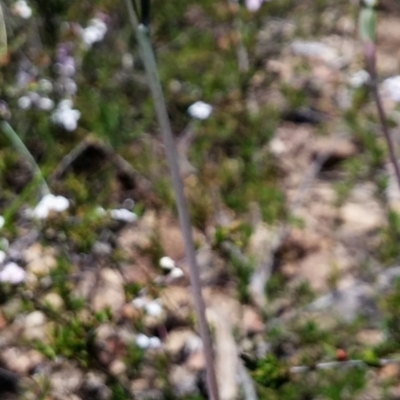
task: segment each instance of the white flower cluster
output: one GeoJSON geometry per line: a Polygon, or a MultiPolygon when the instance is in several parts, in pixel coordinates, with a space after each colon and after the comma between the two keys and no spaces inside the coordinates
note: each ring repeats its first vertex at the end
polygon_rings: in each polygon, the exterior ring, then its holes
{"type": "Polygon", "coordinates": [[[0,282],[7,282],[13,284],[18,284],[24,281],[25,279],[26,274],[24,269],[23,269],[15,263],[13,262],[8,262],[3,268],[0,272],[0,282]]]}
{"type": "MultiPolygon", "coordinates": [[[[24,281],[26,276],[25,270],[20,267],[20,266],[13,262],[9,262],[3,266],[3,267],[0,271],[0,282],[4,282],[14,284],[18,284],[24,281]]],[[[0,264],[4,264],[7,256],[6,251],[0,249],[0,264]]],[[[5,239],[1,239],[1,249],[7,249],[8,245],[8,241],[5,239]]],[[[5,220],[3,216],[0,216],[0,230],[4,226],[5,220]]]]}
{"type": "MultiPolygon", "coordinates": [[[[45,95],[46,96],[41,96],[35,92],[28,92],[26,95],[22,96],[18,99],[17,103],[20,109],[26,110],[31,108],[35,106],[39,109],[44,111],[48,111],[54,108],[54,101],[45,95]]],[[[49,81],[50,85],[52,83],[49,81]]]]}
{"type": "Polygon", "coordinates": [[[391,77],[383,81],[382,86],[383,90],[390,99],[396,102],[400,102],[400,75],[395,76],[391,77]]]}
{"type": "Polygon", "coordinates": [[[370,79],[370,74],[365,70],[361,70],[357,72],[350,76],[349,81],[349,85],[354,88],[359,88],[367,84],[370,79]]]}
{"type": "Polygon", "coordinates": [[[267,0],[246,0],[245,3],[246,7],[249,11],[254,12],[258,10],[261,6],[264,1],[269,1],[267,0]]]}
{"type": "Polygon", "coordinates": [[[188,112],[191,117],[197,119],[201,120],[205,120],[209,118],[213,110],[213,107],[209,104],[206,103],[202,101],[198,101],[194,103],[188,108],[188,112]]]}
{"type": "Polygon", "coordinates": [[[80,111],[72,108],[73,104],[71,100],[65,99],[58,104],[57,109],[53,112],[52,117],[53,122],[61,126],[68,131],[73,131],[77,128],[78,124],[78,119],[79,121],[81,115],[80,111]]]}
{"type": "Polygon", "coordinates": [[[13,8],[12,8],[14,13],[18,16],[24,19],[29,19],[32,15],[32,10],[29,6],[25,0],[19,0],[14,3],[13,8]]]}
{"type": "Polygon", "coordinates": [[[150,300],[150,299],[143,297],[138,297],[134,299],[133,299],[131,303],[135,308],[139,309],[143,309],[146,313],[148,315],[155,317],[159,317],[162,313],[163,311],[161,299],[150,300]]]}
{"type": "Polygon", "coordinates": [[[136,221],[137,220],[137,216],[135,213],[124,208],[116,209],[112,209],[108,211],[107,211],[102,207],[97,207],[95,211],[95,212],[97,216],[102,217],[108,215],[114,220],[124,222],[131,223],[136,221]]]}
{"type": "Polygon", "coordinates": [[[52,194],[46,194],[40,201],[34,209],[28,211],[28,215],[33,218],[40,219],[46,219],[52,211],[57,213],[65,211],[69,208],[69,200],[62,196],[55,196],[52,194]]]}
{"type": "Polygon", "coordinates": [[[134,222],[137,220],[137,216],[135,213],[123,208],[119,209],[114,209],[110,210],[110,215],[112,219],[119,221],[127,222],[129,223],[134,222]]]}
{"type": "Polygon", "coordinates": [[[169,257],[165,256],[160,259],[159,263],[161,268],[165,270],[169,271],[168,276],[175,279],[182,277],[184,273],[183,272],[179,267],[176,267],[175,262],[169,257]]]}
{"type": "Polygon", "coordinates": [[[151,349],[156,349],[160,347],[161,346],[161,342],[159,338],[154,336],[150,337],[144,334],[138,334],[135,339],[135,342],[138,347],[144,349],[150,348],[151,349]]]}
{"type": "Polygon", "coordinates": [[[107,31],[107,26],[104,21],[99,18],[93,18],[89,23],[88,27],[84,28],[82,31],[81,36],[84,43],[90,49],[94,43],[102,41],[107,31]]]}

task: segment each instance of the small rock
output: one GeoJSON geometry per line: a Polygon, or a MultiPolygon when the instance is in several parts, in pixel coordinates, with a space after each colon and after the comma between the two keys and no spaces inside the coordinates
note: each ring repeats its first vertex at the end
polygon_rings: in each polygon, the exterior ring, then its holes
{"type": "Polygon", "coordinates": [[[14,372],[22,375],[26,375],[38,365],[43,362],[44,356],[40,353],[34,350],[26,352],[21,351],[21,349],[14,347],[10,347],[2,350],[2,361],[8,369],[14,372]]]}
{"type": "Polygon", "coordinates": [[[126,367],[125,363],[121,360],[119,360],[117,359],[112,362],[109,367],[109,370],[112,375],[117,376],[122,374],[126,371],[126,367]]]}
{"type": "Polygon", "coordinates": [[[371,329],[367,329],[360,331],[357,335],[357,340],[362,344],[366,346],[376,346],[380,344],[384,341],[384,336],[382,332],[377,330],[371,329]]]}
{"type": "Polygon", "coordinates": [[[25,320],[24,333],[25,338],[29,340],[35,340],[33,339],[42,340],[46,339],[45,325],[47,321],[46,317],[44,313],[40,311],[34,311],[26,316],[25,320]]]}
{"type": "Polygon", "coordinates": [[[38,243],[37,242],[24,251],[23,255],[25,259],[27,264],[26,269],[27,272],[39,276],[47,276],[50,272],[53,269],[57,266],[57,262],[52,249],[45,248],[38,243]]]}
{"type": "Polygon", "coordinates": [[[248,306],[245,306],[243,311],[243,315],[242,319],[243,321],[243,325],[242,325],[245,330],[246,334],[262,333],[265,329],[264,323],[263,322],[260,316],[255,310],[248,306]]]}
{"type": "Polygon", "coordinates": [[[169,378],[174,390],[175,395],[179,397],[184,396],[193,395],[198,393],[197,382],[197,377],[195,372],[191,371],[184,366],[175,365],[171,369],[169,374],[169,378]]]}
{"type": "Polygon", "coordinates": [[[59,310],[63,308],[64,306],[64,302],[60,295],[59,295],[56,293],[49,293],[43,298],[44,304],[50,305],[49,306],[54,310],[59,310]]]}
{"type": "Polygon", "coordinates": [[[314,143],[313,148],[313,153],[314,157],[319,156],[327,155],[329,158],[324,162],[326,163],[344,160],[353,156],[357,153],[357,148],[353,142],[348,139],[326,138],[321,138],[314,143]]]}
{"type": "Polygon", "coordinates": [[[57,398],[66,398],[67,395],[71,395],[78,390],[82,383],[83,379],[83,373],[80,369],[69,366],[66,366],[60,370],[52,373],[49,377],[52,389],[53,395],[57,398]]]}
{"type": "Polygon", "coordinates": [[[189,355],[189,356],[185,364],[190,370],[195,371],[201,371],[205,369],[205,358],[203,350],[198,350],[189,355]]]}
{"type": "Polygon", "coordinates": [[[104,309],[110,307],[113,313],[120,309],[125,303],[125,296],[123,282],[123,278],[115,271],[109,268],[105,268],[101,270],[100,278],[100,282],[92,303],[93,307],[95,311],[99,311],[104,309]]]}
{"type": "Polygon", "coordinates": [[[392,363],[394,364],[389,364],[382,367],[379,374],[380,379],[384,380],[393,379],[398,379],[400,376],[400,365],[398,364],[392,363]]]}

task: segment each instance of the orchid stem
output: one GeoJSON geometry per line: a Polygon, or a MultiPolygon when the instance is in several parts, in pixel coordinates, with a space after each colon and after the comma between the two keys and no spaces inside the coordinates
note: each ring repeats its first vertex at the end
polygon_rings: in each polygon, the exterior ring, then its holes
{"type": "Polygon", "coordinates": [[[190,280],[195,309],[197,317],[200,335],[203,342],[207,373],[207,383],[209,395],[211,400],[219,400],[217,380],[214,366],[214,362],[211,338],[205,315],[205,306],[202,294],[200,276],[195,254],[194,244],[190,220],[178,163],[178,156],[167,111],[166,105],[160,81],[157,67],[149,35],[149,29],[140,23],[131,0],[125,0],[128,10],[130,20],[136,34],[147,77],[154,103],[157,118],[160,128],[172,180],[173,187],[175,194],[180,224],[184,241],[186,255],[188,260],[190,280]]]}

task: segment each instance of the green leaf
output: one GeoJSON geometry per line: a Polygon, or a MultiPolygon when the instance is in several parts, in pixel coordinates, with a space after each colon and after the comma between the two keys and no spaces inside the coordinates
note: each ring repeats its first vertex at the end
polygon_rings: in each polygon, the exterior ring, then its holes
{"type": "Polygon", "coordinates": [[[363,8],[360,13],[359,20],[359,32],[360,38],[364,41],[370,41],[375,42],[376,32],[376,13],[374,9],[370,8],[363,8]]]}

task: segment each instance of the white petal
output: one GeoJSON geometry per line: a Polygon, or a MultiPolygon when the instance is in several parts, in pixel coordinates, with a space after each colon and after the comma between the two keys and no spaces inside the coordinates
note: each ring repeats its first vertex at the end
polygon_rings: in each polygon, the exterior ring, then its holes
{"type": "Polygon", "coordinates": [[[382,84],[382,87],[385,92],[389,98],[396,102],[400,102],[400,75],[386,79],[382,84]]]}
{"type": "Polygon", "coordinates": [[[161,315],[163,311],[160,301],[156,300],[154,300],[145,305],[145,307],[144,307],[147,314],[151,316],[157,317],[161,315]]]}
{"type": "Polygon", "coordinates": [[[7,264],[6,264],[4,268],[0,271],[0,281],[5,282],[7,282],[13,284],[17,284],[23,282],[25,279],[25,272],[21,267],[16,264],[12,262],[11,262],[7,264]]]}
{"type": "Polygon", "coordinates": [[[69,207],[69,200],[62,196],[56,196],[52,205],[51,209],[58,212],[62,212],[68,209],[69,207]]]}
{"type": "Polygon", "coordinates": [[[39,203],[34,209],[32,212],[32,217],[39,219],[45,219],[48,217],[49,213],[49,208],[46,204],[42,203],[39,203]]]}
{"type": "Polygon", "coordinates": [[[46,111],[50,110],[54,108],[54,102],[50,98],[42,97],[38,102],[38,107],[42,110],[46,111]]]}
{"type": "Polygon", "coordinates": [[[161,342],[159,338],[154,336],[149,339],[149,345],[148,347],[153,349],[160,348],[161,346],[161,342]]]}
{"type": "Polygon", "coordinates": [[[132,305],[137,308],[140,309],[144,308],[148,302],[147,299],[146,299],[142,297],[137,297],[131,301],[132,305]]]}
{"type": "Polygon", "coordinates": [[[202,120],[208,119],[211,114],[213,109],[211,105],[206,103],[202,101],[198,101],[194,103],[188,108],[188,112],[191,117],[194,118],[202,120]]]}
{"type": "Polygon", "coordinates": [[[250,11],[254,12],[258,10],[260,8],[263,1],[264,0],[246,0],[246,8],[250,11]]]}
{"type": "Polygon", "coordinates": [[[5,218],[4,217],[0,215],[0,229],[4,226],[5,222],[5,218]]]}
{"type": "Polygon", "coordinates": [[[127,222],[133,222],[137,220],[137,215],[134,213],[128,210],[124,209],[114,209],[110,211],[111,218],[115,220],[127,222]]]}
{"type": "Polygon", "coordinates": [[[135,339],[135,342],[138,347],[144,349],[149,347],[150,345],[150,338],[143,334],[138,334],[135,339]]]}
{"type": "Polygon", "coordinates": [[[20,108],[24,110],[29,109],[31,106],[31,99],[27,96],[23,96],[19,98],[17,102],[19,108],[20,108]]]}
{"type": "Polygon", "coordinates": [[[174,268],[175,268],[175,262],[169,257],[165,256],[160,259],[159,264],[163,269],[170,270],[174,268]]]}
{"type": "Polygon", "coordinates": [[[4,251],[0,250],[0,263],[3,263],[5,261],[6,257],[6,253],[4,251]]]}
{"type": "Polygon", "coordinates": [[[177,267],[176,267],[174,268],[173,268],[169,274],[170,277],[178,279],[176,278],[178,278],[182,277],[184,274],[182,270],[183,269],[181,269],[177,267]]]}
{"type": "Polygon", "coordinates": [[[364,85],[369,81],[370,77],[369,73],[365,70],[361,70],[357,72],[350,76],[349,80],[349,84],[351,87],[358,88],[364,85]]]}

